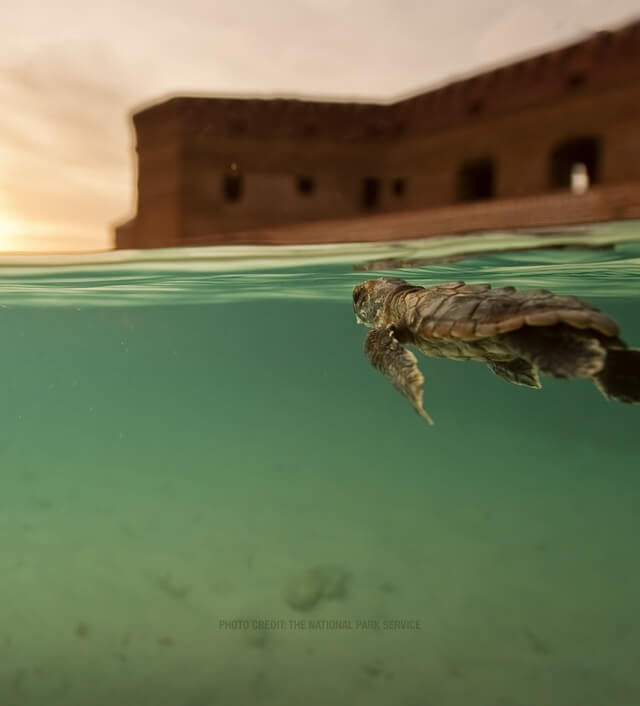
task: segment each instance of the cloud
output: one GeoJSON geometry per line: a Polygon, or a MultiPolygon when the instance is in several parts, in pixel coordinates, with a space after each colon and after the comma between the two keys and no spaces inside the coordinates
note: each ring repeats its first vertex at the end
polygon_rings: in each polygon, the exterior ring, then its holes
{"type": "Polygon", "coordinates": [[[572,0],[514,4],[512,0],[468,0],[447,4],[414,0],[280,0],[275,4],[257,0],[186,0],[180,3],[166,0],[116,1],[101,5],[73,0],[21,0],[3,18],[3,40],[0,51],[0,203],[7,217],[21,220],[31,237],[70,233],[72,243],[80,242],[84,234],[107,245],[110,238],[110,224],[134,210],[132,134],[127,117],[132,107],[175,93],[293,94],[326,97],[391,98],[553,43],[563,42],[588,29],[618,22],[636,10],[636,0],[572,0]]]}

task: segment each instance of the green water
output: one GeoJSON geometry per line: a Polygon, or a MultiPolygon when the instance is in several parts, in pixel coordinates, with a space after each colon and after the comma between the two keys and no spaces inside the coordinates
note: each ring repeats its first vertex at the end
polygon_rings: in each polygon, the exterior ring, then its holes
{"type": "MultiPolygon", "coordinates": [[[[0,703],[4,706],[199,706],[259,704],[361,706],[637,706],[640,702],[640,553],[640,408],[604,400],[591,383],[543,378],[542,392],[509,385],[478,364],[419,358],[426,379],[425,406],[437,423],[428,428],[361,354],[365,328],[356,325],[349,296],[355,283],[384,273],[353,272],[350,265],[380,256],[379,249],[318,249],[307,260],[303,249],[263,261],[256,249],[222,260],[212,251],[141,255],[108,264],[99,258],[70,264],[13,260],[0,265],[3,379],[0,415],[0,703]],[[318,566],[338,577],[336,590],[317,597],[318,566]],[[317,602],[305,611],[294,608],[286,600],[304,589],[316,594],[317,602]]],[[[629,344],[640,346],[640,227],[630,224],[606,229],[607,242],[620,240],[613,250],[496,253],[456,263],[393,272],[423,286],[453,280],[550,289],[583,297],[617,319],[629,344]]]]}

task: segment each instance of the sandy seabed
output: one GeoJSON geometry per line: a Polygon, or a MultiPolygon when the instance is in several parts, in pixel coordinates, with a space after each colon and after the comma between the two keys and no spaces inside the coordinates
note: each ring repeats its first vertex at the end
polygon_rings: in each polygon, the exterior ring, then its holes
{"type": "Polygon", "coordinates": [[[314,473],[312,462],[306,471],[291,467],[194,467],[178,475],[142,468],[134,474],[115,467],[93,468],[92,483],[81,484],[77,470],[35,470],[27,464],[8,473],[1,516],[0,703],[7,706],[36,705],[208,706],[216,704],[387,704],[463,706],[469,705],[636,706],[640,701],[640,679],[636,673],[640,627],[635,607],[640,586],[637,558],[620,540],[634,527],[633,499],[601,476],[547,470],[528,477],[499,468],[468,477],[462,494],[456,469],[441,467],[419,479],[410,473],[390,487],[383,474],[373,474],[364,485],[361,473],[314,473]],[[291,582],[322,565],[344,570],[344,590],[297,611],[286,602],[291,582]],[[594,518],[611,518],[596,528],[594,518]]]}

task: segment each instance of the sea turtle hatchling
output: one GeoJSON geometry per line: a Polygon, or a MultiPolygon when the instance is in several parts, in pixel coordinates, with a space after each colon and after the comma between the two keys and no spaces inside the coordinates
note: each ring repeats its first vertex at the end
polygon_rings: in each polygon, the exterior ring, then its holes
{"type": "Polygon", "coordinates": [[[460,281],[425,288],[412,285],[399,278],[384,277],[359,283],[353,290],[354,309],[358,322],[372,328],[365,341],[364,352],[371,364],[386,376],[428,423],[433,423],[422,404],[422,387],[424,379],[417,366],[417,359],[403,344],[413,344],[427,356],[484,362],[497,375],[512,383],[534,388],[541,388],[538,376],[539,371],[561,378],[591,378],[605,397],[631,403],[640,402],[640,349],[629,348],[619,337],[619,327],[613,319],[576,297],[556,295],[547,290],[516,291],[512,286],[493,290],[489,284],[468,285],[460,281]]]}

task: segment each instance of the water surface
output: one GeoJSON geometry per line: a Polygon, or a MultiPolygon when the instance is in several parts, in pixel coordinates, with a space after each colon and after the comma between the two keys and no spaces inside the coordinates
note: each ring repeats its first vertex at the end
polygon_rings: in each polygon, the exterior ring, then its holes
{"type": "MultiPolygon", "coordinates": [[[[211,706],[219,704],[274,704],[448,706],[636,706],[640,701],[639,553],[640,517],[640,408],[605,401],[590,382],[544,379],[542,392],[509,385],[478,364],[419,358],[426,379],[425,405],[437,423],[430,429],[361,355],[365,329],[355,324],[350,291],[357,282],[386,272],[353,272],[352,265],[387,257],[413,257],[538,244],[540,236],[492,234],[470,239],[323,248],[194,250],[49,258],[3,258],[0,262],[4,375],[0,446],[0,564],[0,703],[10,706],[211,706]],[[336,585],[306,610],[291,607],[291,593],[329,573],[336,585]]],[[[592,228],[587,234],[543,237],[613,245],[609,250],[524,251],[475,257],[459,263],[387,271],[421,285],[457,280],[551,290],[583,297],[616,318],[628,343],[640,347],[640,227],[635,223],[592,228]]]]}

